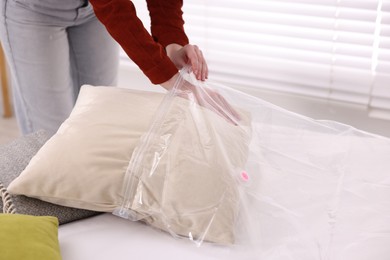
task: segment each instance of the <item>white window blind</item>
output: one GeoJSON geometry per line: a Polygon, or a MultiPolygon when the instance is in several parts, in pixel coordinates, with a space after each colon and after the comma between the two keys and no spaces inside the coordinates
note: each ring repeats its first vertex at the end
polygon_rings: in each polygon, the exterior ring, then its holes
{"type": "MultiPolygon", "coordinates": [[[[240,86],[248,88],[258,88],[356,103],[366,106],[373,116],[390,118],[390,0],[218,0],[184,0],[184,10],[185,28],[191,42],[200,46],[206,57],[210,70],[210,78],[234,86],[240,86]]],[[[148,28],[148,14],[144,0],[134,0],[138,13],[148,28]]]]}

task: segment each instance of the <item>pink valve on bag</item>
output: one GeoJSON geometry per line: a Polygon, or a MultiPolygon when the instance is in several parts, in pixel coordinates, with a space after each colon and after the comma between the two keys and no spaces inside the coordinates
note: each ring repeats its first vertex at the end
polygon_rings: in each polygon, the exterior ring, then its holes
{"type": "Polygon", "coordinates": [[[246,182],[249,181],[249,176],[247,172],[246,171],[242,171],[241,174],[241,176],[242,180],[246,182]]]}

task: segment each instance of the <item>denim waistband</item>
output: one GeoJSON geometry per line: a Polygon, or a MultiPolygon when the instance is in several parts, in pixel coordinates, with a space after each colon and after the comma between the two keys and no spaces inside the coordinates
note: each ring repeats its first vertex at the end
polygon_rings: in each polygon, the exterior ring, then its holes
{"type": "Polygon", "coordinates": [[[82,23],[94,17],[93,9],[87,0],[2,0],[4,6],[7,10],[8,16],[9,18],[23,22],[27,22],[31,24],[51,24],[54,26],[70,26],[82,23]]]}

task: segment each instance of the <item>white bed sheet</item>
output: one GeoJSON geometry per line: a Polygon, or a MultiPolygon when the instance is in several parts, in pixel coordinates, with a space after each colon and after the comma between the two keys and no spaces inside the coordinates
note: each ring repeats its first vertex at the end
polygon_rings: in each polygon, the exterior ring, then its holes
{"type": "Polygon", "coordinates": [[[107,213],[97,216],[63,225],[59,227],[59,239],[63,260],[108,260],[106,259],[119,260],[138,259],[147,260],[164,259],[199,260],[230,259],[229,248],[208,245],[204,244],[200,249],[188,241],[174,239],[168,234],[154,229],[140,222],[132,222],[107,213]]]}

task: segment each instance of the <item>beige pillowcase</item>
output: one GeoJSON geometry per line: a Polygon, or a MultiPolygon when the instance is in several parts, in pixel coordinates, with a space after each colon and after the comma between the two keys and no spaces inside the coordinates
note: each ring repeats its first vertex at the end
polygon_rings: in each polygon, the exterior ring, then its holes
{"type": "MultiPolygon", "coordinates": [[[[202,239],[225,244],[234,243],[234,223],[238,208],[237,181],[232,173],[238,172],[244,167],[247,155],[249,135],[249,127],[239,127],[232,125],[209,110],[195,106],[195,114],[210,120],[194,119],[189,109],[187,100],[176,97],[159,134],[174,136],[165,156],[161,158],[153,178],[149,178],[145,175],[132,177],[135,181],[131,196],[124,198],[125,176],[134,148],[138,145],[141,135],[147,133],[156,111],[163,98],[163,94],[118,88],[83,86],[74,109],[55,135],[45,144],[18,178],[7,187],[10,193],[21,194],[61,205],[98,211],[112,212],[116,208],[120,207],[125,199],[133,204],[135,211],[148,216],[143,220],[156,227],[181,236],[192,236],[196,239],[202,239]],[[211,128],[216,124],[221,134],[216,136],[211,128]],[[224,143],[226,150],[219,150],[220,143],[224,143]],[[139,202],[142,197],[142,207],[133,202],[139,202]]],[[[146,163],[143,167],[146,172],[150,171],[155,154],[153,148],[145,153],[146,163]]],[[[153,146],[158,150],[161,145],[157,139],[153,146]]]]}
{"type": "Polygon", "coordinates": [[[65,206],[87,209],[97,211],[112,212],[115,208],[121,205],[123,180],[133,151],[141,135],[147,131],[150,123],[164,95],[156,93],[109,87],[101,87],[83,86],[75,106],[70,116],[61,126],[58,131],[39,151],[19,177],[14,180],[8,187],[9,193],[20,194],[65,206]]]}

